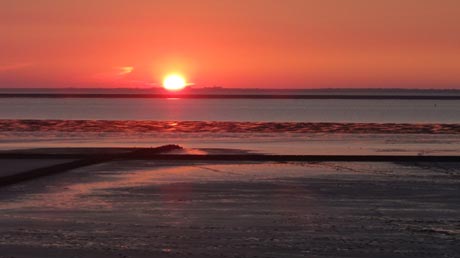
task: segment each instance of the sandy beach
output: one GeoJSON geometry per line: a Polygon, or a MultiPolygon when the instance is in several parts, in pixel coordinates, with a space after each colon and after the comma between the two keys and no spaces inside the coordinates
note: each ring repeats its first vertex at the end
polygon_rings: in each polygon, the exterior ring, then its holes
{"type": "Polygon", "coordinates": [[[0,188],[0,257],[216,257],[457,257],[460,252],[460,168],[459,163],[314,162],[157,161],[137,160],[108,162],[80,168],[62,173],[0,188]]]}

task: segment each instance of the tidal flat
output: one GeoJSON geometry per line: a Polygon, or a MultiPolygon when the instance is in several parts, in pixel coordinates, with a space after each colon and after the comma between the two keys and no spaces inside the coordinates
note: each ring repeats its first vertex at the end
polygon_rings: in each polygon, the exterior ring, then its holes
{"type": "Polygon", "coordinates": [[[133,160],[107,162],[0,188],[0,257],[28,258],[57,257],[417,257],[457,257],[460,253],[460,163],[317,162],[244,162],[142,161],[133,160]]]}

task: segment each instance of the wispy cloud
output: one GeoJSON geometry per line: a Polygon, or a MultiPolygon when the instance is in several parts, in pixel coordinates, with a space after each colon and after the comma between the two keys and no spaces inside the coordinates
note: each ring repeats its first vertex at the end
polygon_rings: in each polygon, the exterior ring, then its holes
{"type": "Polygon", "coordinates": [[[24,68],[29,67],[33,65],[32,63],[28,63],[24,62],[25,63],[18,63],[4,64],[0,64],[0,72],[6,72],[10,71],[19,70],[24,68]]]}
{"type": "Polygon", "coordinates": [[[93,77],[98,79],[101,80],[115,80],[124,79],[124,77],[130,74],[134,71],[134,67],[130,66],[122,66],[118,67],[114,67],[104,72],[93,75],[93,77]]]}
{"type": "Polygon", "coordinates": [[[132,73],[134,69],[134,67],[130,66],[125,66],[123,67],[119,67],[117,68],[119,71],[118,75],[121,76],[122,76],[132,73]]]}

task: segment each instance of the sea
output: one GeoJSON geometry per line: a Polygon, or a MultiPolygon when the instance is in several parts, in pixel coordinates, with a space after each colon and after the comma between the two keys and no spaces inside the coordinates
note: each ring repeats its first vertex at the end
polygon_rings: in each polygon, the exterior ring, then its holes
{"type": "Polygon", "coordinates": [[[240,150],[257,153],[284,154],[341,154],[430,155],[460,155],[460,90],[357,89],[283,90],[207,88],[190,89],[177,93],[164,92],[160,89],[64,89],[0,89],[0,150],[32,148],[131,147],[152,147],[165,144],[178,144],[196,153],[206,153],[205,149],[240,150]]]}

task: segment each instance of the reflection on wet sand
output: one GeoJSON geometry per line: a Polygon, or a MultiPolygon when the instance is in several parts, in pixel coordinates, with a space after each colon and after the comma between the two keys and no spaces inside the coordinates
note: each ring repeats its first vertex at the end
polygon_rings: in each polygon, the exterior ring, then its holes
{"type": "Polygon", "coordinates": [[[460,215],[459,197],[460,185],[458,164],[333,163],[201,163],[184,163],[179,166],[173,162],[126,161],[101,164],[79,169],[63,174],[1,189],[0,216],[0,253],[11,253],[12,247],[18,257],[33,258],[37,252],[48,258],[60,257],[68,252],[77,257],[265,257],[303,257],[308,256],[349,257],[455,257],[460,233],[454,229],[460,215]]]}

